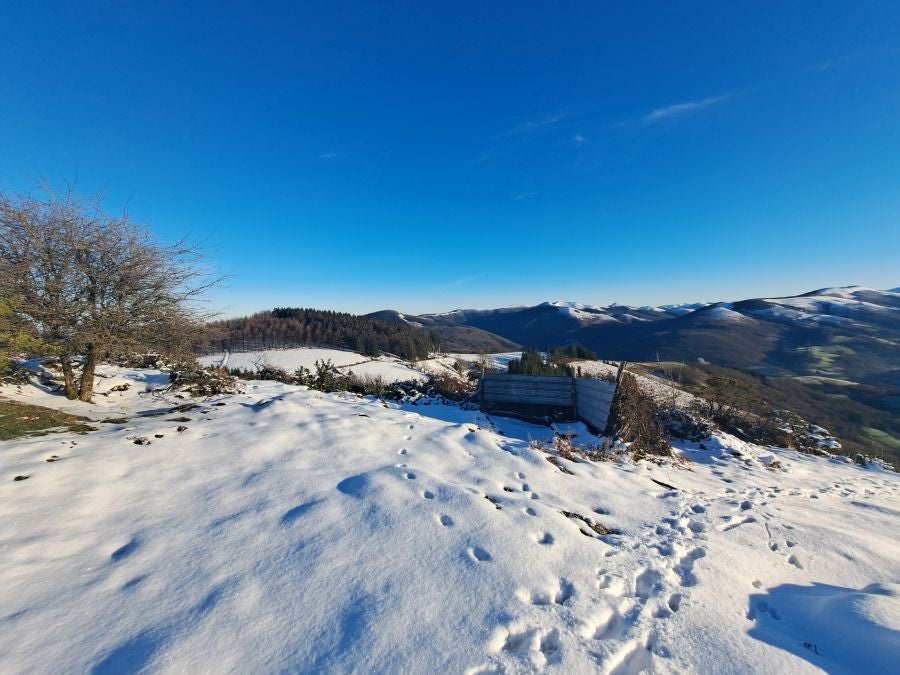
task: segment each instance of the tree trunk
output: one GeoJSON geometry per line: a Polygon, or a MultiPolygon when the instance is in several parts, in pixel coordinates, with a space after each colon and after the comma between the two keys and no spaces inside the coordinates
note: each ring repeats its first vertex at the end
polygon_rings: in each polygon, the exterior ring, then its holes
{"type": "Polygon", "coordinates": [[[71,357],[67,355],[60,356],[62,370],[64,378],[64,392],[68,400],[74,400],[78,398],[78,392],[75,385],[75,378],[71,363],[71,357]]]}
{"type": "Polygon", "coordinates": [[[89,344],[85,357],[81,379],[79,397],[80,401],[90,402],[93,394],[94,380],[97,358],[96,348],[93,344],[89,344]]]}

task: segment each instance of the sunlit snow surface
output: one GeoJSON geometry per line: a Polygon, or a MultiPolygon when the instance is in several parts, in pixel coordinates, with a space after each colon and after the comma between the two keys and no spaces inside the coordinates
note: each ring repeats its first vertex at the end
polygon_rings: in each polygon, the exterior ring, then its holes
{"type": "Polygon", "coordinates": [[[386,382],[413,381],[426,379],[421,371],[412,368],[396,358],[386,356],[377,358],[367,357],[355,352],[326,348],[292,348],[218,354],[200,357],[200,362],[204,365],[224,366],[252,371],[262,366],[269,366],[279,368],[291,373],[301,366],[314,372],[316,362],[330,362],[342,372],[349,373],[362,377],[380,377],[386,382]]]}
{"type": "MultiPolygon", "coordinates": [[[[61,434],[0,443],[0,673],[257,672],[488,672],[756,672],[891,672],[899,652],[900,481],[894,473],[744,443],[727,435],[678,448],[694,461],[683,466],[560,461],[573,475],[564,474],[528,441],[551,438],[551,430],[445,405],[386,404],[370,398],[321,393],[275,383],[249,383],[245,394],[217,398],[187,412],[140,417],[187,401],[146,391],[162,383],[160,374],[104,369],[110,381],[131,380],[137,384],[118,399],[99,397],[97,406],[69,402],[69,408],[91,410],[93,417],[127,417],[86,435],[61,434]],[[562,511],[582,516],[621,533],[600,537],[562,511]]],[[[6,388],[1,393],[46,404],[59,398],[6,388]]],[[[597,441],[579,424],[575,442],[597,441]]]]}

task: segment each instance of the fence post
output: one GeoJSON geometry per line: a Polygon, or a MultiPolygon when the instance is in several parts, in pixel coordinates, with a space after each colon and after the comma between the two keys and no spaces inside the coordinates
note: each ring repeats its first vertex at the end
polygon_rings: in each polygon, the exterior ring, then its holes
{"type": "Polygon", "coordinates": [[[580,418],[578,407],[577,384],[577,380],[575,377],[571,377],[572,396],[573,414],[574,418],[577,422],[580,418]]]}
{"type": "Polygon", "coordinates": [[[616,381],[615,379],[616,388],[617,390],[623,375],[624,369],[627,363],[626,361],[621,361],[617,372],[616,381]]]}

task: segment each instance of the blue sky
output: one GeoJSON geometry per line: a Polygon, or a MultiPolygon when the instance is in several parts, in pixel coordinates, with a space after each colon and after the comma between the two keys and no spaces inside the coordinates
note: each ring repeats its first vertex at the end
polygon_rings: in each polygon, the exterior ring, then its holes
{"type": "Polygon", "coordinates": [[[188,233],[208,241],[212,260],[231,279],[212,299],[230,315],[286,304],[363,312],[389,307],[414,312],[533,303],[549,299],[646,304],[787,294],[852,283],[884,288],[900,285],[900,3],[856,2],[466,3],[194,3],[8,3],[0,30],[0,188],[21,190],[40,180],[77,179],[81,192],[105,189],[110,209],[127,209],[166,240],[188,233]]]}

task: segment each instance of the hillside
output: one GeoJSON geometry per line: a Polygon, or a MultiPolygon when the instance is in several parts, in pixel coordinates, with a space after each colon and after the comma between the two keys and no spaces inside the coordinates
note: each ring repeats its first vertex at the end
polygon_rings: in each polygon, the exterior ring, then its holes
{"type": "MultiPolygon", "coordinates": [[[[66,407],[97,421],[98,431],[0,442],[0,522],[4,523],[0,572],[0,672],[351,672],[363,668],[376,672],[554,673],[719,672],[889,672],[900,646],[900,541],[887,535],[900,525],[899,475],[846,462],[753,446],[721,433],[703,444],[679,442],[677,462],[570,462],[530,443],[551,438],[551,430],[427,400],[418,405],[312,391],[270,382],[248,382],[244,394],[214,397],[188,410],[178,392],[160,391],[166,379],[160,372],[104,368],[104,382],[132,384],[90,404],[63,401],[33,387],[0,389],[4,396],[66,407]],[[546,461],[551,455],[569,474],[546,461]]],[[[580,443],[599,443],[580,425],[563,427],[580,443]]]]}
{"type": "Polygon", "coordinates": [[[424,329],[436,336],[443,350],[450,352],[481,353],[495,353],[516,350],[522,348],[517,343],[485,330],[471,326],[448,324],[440,322],[428,317],[405,315],[393,310],[385,310],[365,315],[371,318],[391,323],[407,325],[424,329]]]}
{"type": "Polygon", "coordinates": [[[440,325],[472,326],[495,333],[523,345],[540,348],[570,342],[581,343],[605,359],[645,362],[665,361],[685,364],[689,368],[710,366],[745,371],[732,373],[736,377],[751,377],[766,399],[834,429],[848,442],[850,448],[900,460],[900,292],[853,287],[826,288],[795,296],[655,307],[631,307],[614,304],[603,307],[564,302],[489,310],[462,310],[405,319],[419,325],[428,320],[440,325]]]}
{"type": "Polygon", "coordinates": [[[249,316],[211,322],[197,349],[202,353],[229,352],[242,352],[271,349],[319,346],[337,347],[376,357],[386,352],[410,360],[426,358],[440,347],[439,339],[433,334],[404,322],[386,321],[339,312],[302,308],[277,308],[249,316]]]}
{"type": "Polygon", "coordinates": [[[288,348],[232,353],[228,352],[203,356],[198,360],[205,366],[214,366],[253,372],[262,367],[272,367],[291,373],[300,367],[314,371],[317,362],[329,361],[342,373],[362,377],[380,378],[386,383],[420,381],[425,379],[423,372],[412,368],[398,359],[384,356],[378,357],[369,357],[351,351],[323,348],[288,348]]]}

